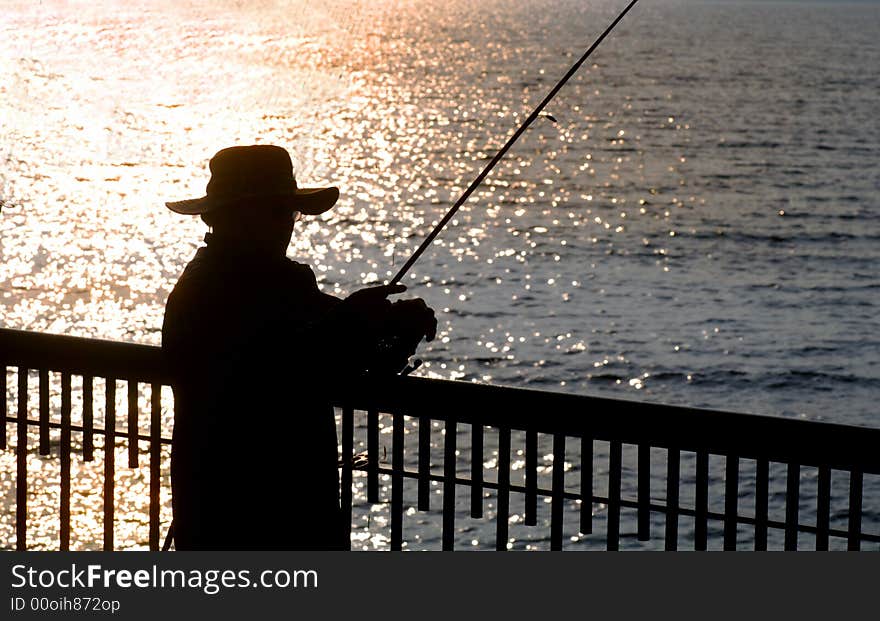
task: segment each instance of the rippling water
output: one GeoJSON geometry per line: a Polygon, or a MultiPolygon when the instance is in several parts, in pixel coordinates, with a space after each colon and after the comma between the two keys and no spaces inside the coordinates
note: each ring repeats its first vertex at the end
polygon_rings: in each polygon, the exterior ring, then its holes
{"type": "MultiPolygon", "coordinates": [[[[659,0],[638,5],[548,109],[557,122],[539,119],[408,276],[407,285],[440,312],[441,338],[422,352],[425,375],[878,426],[880,197],[880,77],[879,4],[718,2],[659,0]]],[[[165,298],[202,237],[204,226],[166,211],[161,202],[203,194],[209,155],[229,144],[278,143],[292,150],[300,183],[334,182],[344,194],[334,212],[299,225],[290,254],[315,266],[324,291],[341,294],[392,275],[521,120],[622,6],[601,1],[371,2],[354,1],[156,2],[137,10],[121,2],[7,2],[0,20],[0,200],[2,324],[8,327],[158,344],[165,298]]],[[[33,540],[52,536],[52,495],[32,501],[33,540]]],[[[56,463],[33,456],[29,468],[50,478],[56,463]]],[[[126,496],[135,506],[144,483],[135,476],[126,496]]],[[[479,525],[461,538],[492,541],[479,525]]],[[[8,476],[1,489],[10,508],[15,496],[8,476]]],[[[424,525],[421,540],[436,541],[432,527],[424,525]]],[[[12,473],[14,458],[3,453],[3,469],[12,473]]],[[[366,546],[386,543],[364,531],[366,546]]],[[[11,515],[0,526],[11,534],[11,515]]]]}

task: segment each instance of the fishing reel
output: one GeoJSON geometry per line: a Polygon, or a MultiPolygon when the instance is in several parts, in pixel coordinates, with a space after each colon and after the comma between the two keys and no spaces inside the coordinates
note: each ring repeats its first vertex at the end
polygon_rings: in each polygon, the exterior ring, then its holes
{"type": "Polygon", "coordinates": [[[398,300],[390,305],[382,319],[375,334],[374,345],[368,358],[368,372],[380,375],[408,375],[422,364],[419,359],[411,360],[423,338],[430,341],[436,336],[437,323],[434,313],[421,299],[398,300]]]}
{"type": "Polygon", "coordinates": [[[382,375],[407,375],[421,366],[422,361],[417,358],[410,361],[422,336],[414,343],[412,338],[408,339],[398,334],[387,334],[380,337],[377,341],[373,352],[368,363],[368,370],[371,374],[382,375]]]}

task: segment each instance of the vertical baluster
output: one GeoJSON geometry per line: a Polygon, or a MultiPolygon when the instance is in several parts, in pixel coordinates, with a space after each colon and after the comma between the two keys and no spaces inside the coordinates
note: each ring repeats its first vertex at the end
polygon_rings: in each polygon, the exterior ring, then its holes
{"type": "Polygon", "coordinates": [[[353,477],[352,466],[354,435],[354,412],[352,407],[346,406],[342,411],[341,473],[340,484],[341,488],[340,501],[345,533],[345,540],[350,542],[352,514],[352,491],[353,477]]]}
{"type": "Polygon", "coordinates": [[[104,521],[103,546],[105,551],[113,550],[114,544],[115,481],[115,452],[116,400],[116,379],[106,377],[105,404],[104,469],[104,488],[103,492],[104,510],[104,521]]]}
{"type": "Polygon", "coordinates": [[[510,456],[511,430],[507,428],[499,428],[498,471],[497,477],[498,485],[496,527],[496,551],[506,551],[508,542],[509,502],[510,480],[510,456]]]}
{"type": "Polygon", "coordinates": [[[680,462],[680,451],[676,448],[670,447],[667,452],[667,479],[666,502],[667,507],[666,518],[665,543],[665,549],[671,551],[677,550],[678,534],[679,508],[680,462]]]}
{"type": "Polygon", "coordinates": [[[93,377],[89,375],[84,375],[82,379],[83,383],[83,457],[84,461],[93,461],[94,457],[94,433],[93,410],[93,377]]]}
{"type": "Polygon", "coordinates": [[[66,551],[70,550],[70,499],[71,477],[71,378],[69,373],[63,372],[61,376],[61,418],[60,441],[60,551],[66,551]]]}
{"type": "Polygon", "coordinates": [[[0,372],[3,372],[0,376],[0,407],[2,407],[2,435],[0,435],[0,450],[7,450],[7,423],[8,419],[7,388],[7,368],[4,360],[0,366],[0,372]]]}
{"type": "Polygon", "coordinates": [[[787,468],[786,502],[785,523],[785,532],[784,549],[787,551],[796,551],[798,540],[799,498],[799,490],[800,468],[798,464],[792,463],[788,463],[787,468]]]}
{"type": "Polygon", "coordinates": [[[697,464],[695,498],[695,550],[704,552],[707,548],[707,524],[708,502],[708,456],[707,452],[697,451],[697,464]]]}
{"type": "Polygon", "coordinates": [[[431,421],[429,417],[423,416],[419,418],[419,438],[418,461],[418,510],[427,512],[430,508],[430,482],[431,434],[431,421]]]}
{"type": "Polygon", "coordinates": [[[650,541],[650,446],[646,444],[640,444],[638,447],[637,460],[637,466],[638,474],[637,485],[638,507],[637,511],[638,529],[638,541],[650,541]]]}
{"type": "Polygon", "coordinates": [[[47,369],[40,369],[38,373],[39,381],[39,455],[50,455],[50,432],[49,375],[47,369]]]}
{"type": "Polygon", "coordinates": [[[860,545],[862,502],[863,474],[861,470],[853,469],[850,474],[849,505],[848,534],[848,540],[847,549],[850,551],[856,551],[860,550],[860,545]]]}
{"type": "Polygon", "coordinates": [[[608,496],[606,546],[608,551],[615,551],[619,549],[620,494],[622,458],[622,444],[619,440],[610,442],[608,496]]]}
{"type": "Polygon", "coordinates": [[[402,550],[403,493],[403,470],[404,448],[404,436],[403,415],[397,412],[392,415],[392,495],[391,518],[391,549],[397,551],[402,550]]]}
{"type": "Polygon", "coordinates": [[[367,431],[368,470],[367,493],[369,503],[379,503],[378,450],[379,444],[378,411],[373,409],[368,410],[367,431]]]}
{"type": "Polygon", "coordinates": [[[551,550],[557,551],[562,550],[564,495],[565,488],[564,473],[565,451],[565,435],[557,433],[553,437],[553,459],[552,482],[551,511],[551,550]]]}
{"type": "Polygon", "coordinates": [[[831,497],[831,472],[828,466],[819,466],[817,488],[817,523],[816,546],[816,551],[827,551],[829,547],[830,495],[831,497]]]}
{"type": "Polygon", "coordinates": [[[28,439],[27,435],[28,407],[28,369],[19,366],[18,371],[17,437],[16,467],[16,549],[22,551],[27,549],[26,537],[27,523],[27,449],[28,439]]]}
{"type": "Polygon", "coordinates": [[[765,459],[758,459],[756,465],[755,536],[755,551],[767,551],[768,515],[769,462],[765,459]]]}
{"type": "Polygon", "coordinates": [[[526,431],[525,464],[525,510],[524,525],[537,525],[537,432],[532,430],[526,431]]]}
{"type": "Polygon", "coordinates": [[[138,437],[139,433],[138,416],[138,386],[136,380],[131,379],[127,380],[128,394],[127,428],[128,436],[128,468],[138,468],[138,437]]]}
{"type": "Polygon", "coordinates": [[[445,427],[444,448],[444,475],[443,498],[442,535],[442,550],[453,550],[454,544],[454,524],[456,504],[455,475],[456,477],[457,424],[454,419],[447,419],[445,427]]]}
{"type": "Polygon", "coordinates": [[[581,439],[581,452],[580,491],[581,499],[579,532],[583,534],[592,534],[592,519],[593,505],[592,501],[593,493],[593,461],[594,455],[592,438],[585,435],[581,439]]]}
{"type": "Polygon", "coordinates": [[[472,444],[471,459],[471,507],[470,514],[472,518],[482,518],[483,513],[483,424],[475,423],[471,425],[472,444]]]}
{"type": "Polygon", "coordinates": [[[739,461],[738,457],[731,455],[726,455],[725,493],[724,543],[724,550],[731,551],[735,551],[737,542],[738,510],[738,497],[739,461]]]}
{"type": "Polygon", "coordinates": [[[160,508],[162,448],[161,441],[161,384],[153,383],[151,387],[150,432],[150,493],[149,516],[149,550],[156,551],[160,550],[160,508]]]}

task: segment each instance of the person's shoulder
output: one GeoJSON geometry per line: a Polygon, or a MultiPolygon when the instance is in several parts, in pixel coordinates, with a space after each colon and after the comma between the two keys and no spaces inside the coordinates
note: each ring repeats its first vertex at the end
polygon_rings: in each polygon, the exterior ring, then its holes
{"type": "Polygon", "coordinates": [[[196,251],[192,259],[186,264],[179,280],[187,280],[196,279],[204,273],[207,262],[206,247],[201,245],[196,251]]]}
{"type": "Polygon", "coordinates": [[[297,273],[306,273],[314,275],[313,269],[307,264],[299,262],[289,257],[285,257],[283,261],[286,267],[290,270],[297,273]]]}
{"type": "Polygon", "coordinates": [[[309,265],[295,261],[295,260],[285,257],[283,266],[288,278],[292,280],[294,284],[311,288],[318,289],[316,276],[313,270],[309,265]]]}
{"type": "Polygon", "coordinates": [[[322,292],[319,286],[314,272],[310,266],[298,262],[289,258],[285,258],[286,265],[290,278],[290,291],[298,291],[299,295],[305,294],[317,307],[326,310],[336,305],[340,300],[333,296],[322,292]]]}
{"type": "Polygon", "coordinates": [[[198,250],[192,260],[187,264],[169,296],[169,303],[175,300],[183,298],[198,298],[203,296],[206,292],[217,288],[221,283],[215,270],[210,267],[206,259],[203,247],[198,250]]]}

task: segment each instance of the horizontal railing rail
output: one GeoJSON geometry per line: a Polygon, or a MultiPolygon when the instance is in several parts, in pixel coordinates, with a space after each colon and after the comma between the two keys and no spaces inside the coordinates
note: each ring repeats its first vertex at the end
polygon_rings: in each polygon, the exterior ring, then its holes
{"type": "MultiPolygon", "coordinates": [[[[865,497],[867,478],[880,474],[880,430],[834,424],[414,377],[393,377],[357,382],[329,398],[340,411],[342,508],[353,513],[355,475],[365,479],[366,505],[382,502],[380,481],[390,479],[388,543],[393,550],[404,548],[404,498],[414,483],[418,511],[431,511],[432,493],[442,493],[440,546],[447,551],[456,547],[456,520],[494,520],[495,549],[511,548],[511,496],[523,505],[523,525],[538,526],[539,498],[550,504],[549,548],[562,549],[566,540],[593,537],[597,520],[604,524],[605,548],[620,548],[622,511],[634,511],[634,534],[639,542],[649,541],[662,521],[664,549],[679,549],[682,519],[694,524],[686,546],[706,550],[717,529],[722,549],[736,549],[744,535],[755,549],[768,549],[768,534],[779,531],[785,549],[798,549],[802,533],[814,538],[811,547],[829,549],[830,538],[839,538],[851,551],[880,541],[880,533],[863,531],[865,502],[873,519],[878,516],[876,496],[865,497]],[[770,515],[772,471],[785,468],[784,517],[770,515]],[[808,470],[815,475],[815,523],[802,523],[803,481],[808,470]],[[390,455],[380,456],[380,421],[390,417],[390,455]],[[710,493],[723,486],[724,510],[710,506],[710,493]],[[456,489],[469,490],[468,509],[460,509],[456,489]],[[845,479],[845,501],[832,491],[845,479]],[[624,461],[631,448],[636,456],[632,467],[624,461]],[[693,472],[682,470],[684,460],[694,461],[693,472]],[[723,459],[723,477],[712,470],[723,459]],[[754,508],[744,514],[742,497],[754,508]],[[367,449],[356,456],[356,440],[367,449]],[[692,503],[683,502],[684,491],[693,495],[692,503]]],[[[161,491],[169,492],[162,464],[170,442],[170,423],[163,424],[162,388],[170,382],[159,347],[0,329],[0,361],[4,366],[0,389],[4,422],[0,449],[8,448],[8,426],[16,429],[16,549],[28,548],[28,446],[36,443],[42,456],[52,451],[51,431],[56,431],[60,460],[59,549],[70,548],[72,435],[76,433],[83,462],[94,460],[94,436],[104,437],[103,490],[103,549],[114,549],[116,450],[119,442],[127,452],[128,468],[138,468],[142,446],[149,455],[149,548],[158,550],[166,523],[161,523],[161,491]],[[94,378],[104,379],[103,427],[93,421],[94,378]],[[127,383],[127,409],[124,428],[117,429],[117,382],[127,383]],[[140,430],[140,386],[150,386],[148,432],[140,430]],[[50,373],[59,374],[60,406],[54,420],[50,413],[50,373]],[[81,424],[71,419],[72,375],[82,378],[77,384],[81,424]],[[37,396],[31,396],[31,376],[36,376],[37,396]],[[30,417],[31,403],[37,403],[38,417],[30,417]],[[16,374],[16,386],[7,386],[7,377],[16,374]],[[10,414],[10,401],[17,405],[15,417],[10,414]]]]}
{"type": "Polygon", "coordinates": [[[454,381],[392,377],[382,383],[373,379],[355,386],[349,399],[362,403],[368,402],[384,412],[407,411],[417,407],[419,414],[442,420],[454,419],[462,423],[499,427],[504,426],[550,434],[554,433],[634,444],[649,443],[653,446],[766,459],[781,462],[796,461],[802,465],[825,465],[835,468],[860,468],[865,472],[880,473],[880,430],[840,424],[702,409],[454,381]]]}
{"type": "Polygon", "coordinates": [[[155,346],[0,328],[0,356],[7,364],[32,369],[45,369],[95,377],[137,377],[141,381],[168,385],[171,378],[165,368],[161,348],[155,346]]]}

